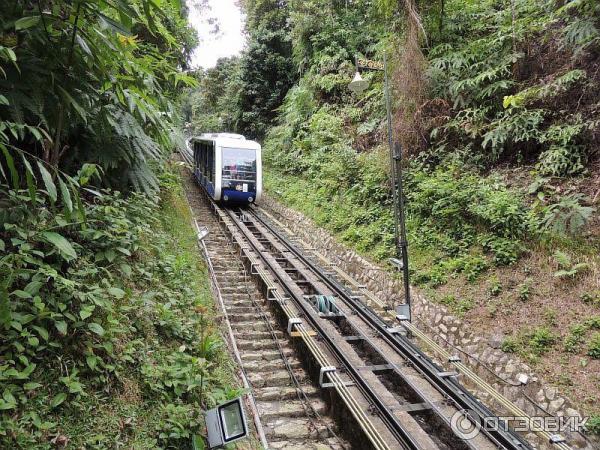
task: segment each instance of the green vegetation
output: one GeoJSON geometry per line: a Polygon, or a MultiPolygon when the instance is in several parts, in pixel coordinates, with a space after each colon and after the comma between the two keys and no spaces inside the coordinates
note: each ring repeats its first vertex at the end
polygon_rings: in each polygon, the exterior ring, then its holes
{"type": "Polygon", "coordinates": [[[440,300],[440,304],[441,303],[449,307],[451,311],[460,316],[474,308],[474,303],[468,299],[457,299],[452,295],[447,295],[440,300]]]}
{"type": "Polygon", "coordinates": [[[589,269],[589,265],[586,263],[580,263],[574,264],[572,261],[570,256],[563,252],[558,249],[554,254],[554,256],[560,270],[559,270],[554,273],[554,277],[561,278],[573,278],[589,269]]]}
{"type": "Polygon", "coordinates": [[[552,349],[558,340],[558,336],[547,326],[541,326],[521,333],[516,336],[508,336],[502,343],[501,348],[504,352],[511,353],[516,353],[532,362],[552,349]]]}
{"type": "Polygon", "coordinates": [[[45,204],[43,196],[37,195],[34,202],[24,193],[2,191],[6,199],[3,220],[2,245],[6,254],[0,261],[4,282],[2,286],[2,335],[0,375],[2,386],[0,441],[7,448],[51,448],[50,438],[65,436],[73,446],[109,447],[115,445],[143,447],[183,448],[190,445],[192,434],[201,432],[200,421],[202,409],[235,394],[230,388],[232,375],[219,335],[212,325],[211,297],[205,267],[199,259],[185,199],[177,178],[167,173],[161,176],[161,196],[130,195],[127,199],[114,190],[93,191],[94,201],[85,204],[86,222],[69,222],[63,212],[47,209],[44,214],[34,207],[45,204]]]}
{"type": "MultiPolygon", "coordinates": [[[[527,253],[525,243],[533,240],[545,245],[549,236],[574,236],[588,223],[594,210],[584,195],[575,192],[562,195],[555,185],[558,176],[584,173],[595,142],[593,130],[598,119],[594,112],[585,116],[573,113],[565,102],[571,92],[585,90],[585,108],[591,108],[595,98],[589,89],[596,85],[589,66],[598,41],[574,37],[566,31],[596,26],[598,11],[586,1],[563,8],[553,7],[552,2],[517,1],[514,24],[509,8],[496,8],[492,2],[446,2],[444,10],[419,4],[429,45],[425,50],[428,99],[411,116],[401,104],[397,105],[398,138],[413,157],[405,168],[405,187],[415,283],[437,288],[461,273],[470,283],[494,266],[512,265],[527,253]],[[552,77],[543,78],[538,68],[543,56],[520,49],[528,40],[545,34],[567,58],[570,67],[553,67],[552,77]],[[499,163],[532,164],[537,157],[539,161],[524,187],[511,185],[510,179],[488,170],[499,163]],[[420,129],[421,142],[405,130],[408,125],[420,129]],[[579,12],[591,12],[596,19],[580,23],[579,12]],[[566,153],[578,161],[564,162],[557,155],[566,153]],[[556,104],[567,105],[558,111],[556,104]]],[[[305,2],[285,7],[291,19],[292,50],[302,76],[280,105],[275,126],[271,127],[264,142],[266,164],[270,169],[265,181],[268,192],[308,215],[352,246],[379,261],[394,253],[387,149],[381,144],[385,131],[381,78],[375,73],[362,74],[373,82],[362,97],[353,96],[346,87],[353,71],[352,58],[357,53],[379,59],[394,46],[407,48],[410,31],[403,12],[387,1],[355,3],[350,9],[334,2],[305,2]]],[[[226,76],[233,62],[224,60],[216,69],[226,87],[206,86],[197,95],[208,96],[215,89],[224,95],[215,109],[202,100],[196,104],[204,113],[200,117],[232,117],[223,106],[236,101],[236,95],[228,99],[229,87],[238,84],[239,75],[226,76]]],[[[246,7],[256,14],[257,8],[276,8],[272,2],[251,0],[246,7]]],[[[406,101],[403,89],[412,81],[397,79],[396,96],[406,101]]],[[[580,273],[585,267],[575,264],[560,271],[580,273]]],[[[244,132],[235,120],[221,123],[244,132]]],[[[409,76],[396,66],[396,78],[409,76]]],[[[260,32],[252,22],[248,26],[252,32],[260,32]]]]}
{"type": "MultiPolygon", "coordinates": [[[[102,184],[121,189],[156,190],[157,180],[151,166],[164,158],[164,151],[171,148],[176,134],[173,125],[178,120],[173,102],[181,86],[195,82],[191,77],[181,72],[196,41],[195,35],[189,28],[180,0],[116,2],[61,1],[38,1],[34,7],[24,0],[9,0],[3,4],[0,14],[2,29],[0,36],[0,159],[3,169],[0,174],[16,189],[25,182],[31,191],[39,184],[51,177],[60,181],[60,197],[69,209],[71,203],[67,197],[79,187],[70,177],[85,164],[96,164],[103,170],[102,184]]],[[[56,202],[57,191],[48,190],[49,197],[56,202]]]]}
{"type": "Polygon", "coordinates": [[[178,112],[175,106],[183,87],[194,85],[196,80],[182,72],[197,38],[187,24],[186,9],[179,0],[136,0],[127,2],[53,1],[30,2],[9,0],[0,7],[0,291],[0,448],[120,448],[191,448],[193,442],[202,445],[202,410],[235,394],[230,363],[214,323],[206,270],[198,256],[195,236],[178,179],[165,164],[178,142],[178,112]]]}
{"type": "Polygon", "coordinates": [[[586,425],[587,430],[588,430],[597,434],[600,434],[600,415],[594,415],[589,418],[589,419],[586,425]]]}
{"type": "Polygon", "coordinates": [[[518,289],[518,293],[519,299],[523,301],[527,301],[531,296],[532,292],[531,284],[531,280],[527,280],[527,281],[521,284],[518,289]]]}

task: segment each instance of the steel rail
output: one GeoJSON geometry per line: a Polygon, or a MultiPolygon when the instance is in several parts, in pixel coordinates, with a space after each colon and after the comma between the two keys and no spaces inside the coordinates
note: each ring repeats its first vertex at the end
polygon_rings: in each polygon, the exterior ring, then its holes
{"type": "MultiPolygon", "coordinates": [[[[492,386],[480,377],[471,369],[465,364],[459,361],[450,361],[451,355],[443,348],[413,324],[407,321],[402,321],[400,324],[421,340],[437,354],[451,363],[456,369],[510,412],[515,417],[520,417],[527,418],[532,427],[532,431],[539,436],[545,441],[554,443],[555,448],[562,450],[571,450],[570,446],[563,442],[553,442],[553,440],[556,436],[549,433],[538,426],[527,414],[524,410],[516,405],[500,393],[492,386]]],[[[360,289],[369,299],[384,310],[384,304],[376,298],[368,291],[364,289],[360,289]]],[[[359,285],[346,274],[342,271],[336,268],[339,275],[355,287],[359,285]]],[[[265,214],[271,220],[286,229],[288,229],[271,215],[266,212],[261,210],[261,214],[265,214]]],[[[328,263],[328,259],[318,252],[313,251],[321,261],[328,263]]],[[[388,313],[391,318],[396,318],[394,314],[388,313]]],[[[262,219],[254,211],[257,218],[262,219]]],[[[260,223],[264,223],[263,219],[260,223]]]]}
{"type": "MultiPolygon", "coordinates": [[[[347,387],[344,381],[337,373],[333,373],[330,377],[332,384],[346,405],[376,449],[381,450],[391,450],[391,447],[387,444],[352,394],[347,387]]],[[[244,246],[242,242],[237,242],[240,249],[251,263],[257,273],[262,279],[266,286],[271,286],[269,290],[278,301],[289,320],[297,315],[286,305],[286,299],[279,293],[278,289],[270,283],[268,274],[262,268],[258,260],[249,253],[245,253],[250,249],[244,246]]],[[[332,364],[318,346],[306,327],[302,324],[298,324],[296,328],[304,342],[310,350],[318,364],[322,367],[332,366],[332,364]]],[[[223,222],[234,239],[237,241],[235,234],[229,225],[225,224],[224,213],[213,203],[214,208],[221,221],[223,222]]],[[[237,226],[236,220],[230,217],[233,222],[237,226]]]]}
{"type": "Polygon", "coordinates": [[[280,281],[289,296],[293,299],[296,306],[302,310],[305,316],[310,322],[312,327],[316,329],[327,344],[329,348],[344,366],[363,393],[372,403],[377,409],[380,414],[381,419],[385,422],[388,428],[394,435],[406,448],[415,449],[423,448],[408,431],[407,432],[391,410],[385,405],[377,394],[361,374],[359,370],[350,362],[344,353],[340,350],[320,324],[315,312],[310,309],[303,299],[299,297],[286,285],[286,281],[277,274],[275,269],[272,265],[263,255],[257,245],[253,242],[255,238],[251,234],[246,227],[239,219],[233,211],[227,209],[227,213],[250,244],[261,257],[263,261],[280,281]]]}
{"type": "MultiPolygon", "coordinates": [[[[309,260],[291,243],[268,223],[252,210],[252,216],[256,219],[275,236],[301,261],[331,289],[339,295],[341,299],[365,320],[371,327],[375,329],[384,340],[398,350],[403,357],[408,361],[442,394],[450,398],[458,407],[475,412],[481,419],[495,416],[491,411],[462,386],[450,378],[439,376],[440,369],[413,343],[406,337],[390,332],[388,326],[376,313],[349,294],[344,286],[324,274],[322,270],[309,260]]],[[[505,448],[517,450],[530,449],[531,447],[524,439],[509,430],[491,430],[481,429],[492,441],[505,448]]]]}

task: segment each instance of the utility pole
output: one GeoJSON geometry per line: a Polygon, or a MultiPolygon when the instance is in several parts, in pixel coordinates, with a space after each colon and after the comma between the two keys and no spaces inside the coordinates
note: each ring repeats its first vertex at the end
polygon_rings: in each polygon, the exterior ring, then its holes
{"type": "Polygon", "coordinates": [[[397,140],[394,144],[392,125],[391,99],[387,66],[387,59],[384,53],[383,64],[376,61],[355,58],[356,73],[348,88],[359,95],[367,89],[369,82],[363,79],[360,73],[360,69],[384,71],[384,90],[387,118],[388,141],[390,161],[390,173],[394,211],[395,257],[389,261],[399,270],[403,270],[404,294],[404,304],[397,305],[396,312],[400,320],[411,320],[411,304],[409,274],[408,245],[406,234],[403,191],[402,166],[402,150],[401,145],[397,140]]]}

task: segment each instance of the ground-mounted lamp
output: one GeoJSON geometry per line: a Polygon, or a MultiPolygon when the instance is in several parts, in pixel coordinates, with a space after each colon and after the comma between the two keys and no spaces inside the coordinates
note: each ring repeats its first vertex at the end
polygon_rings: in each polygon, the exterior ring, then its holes
{"type": "Polygon", "coordinates": [[[203,225],[199,225],[196,219],[194,219],[194,221],[196,229],[197,237],[198,241],[203,241],[210,233],[208,227],[203,225]]]}
{"type": "Polygon", "coordinates": [[[356,70],[355,76],[348,86],[351,91],[359,95],[368,88],[369,82],[361,77],[360,69],[373,70],[384,72],[384,89],[387,117],[388,138],[391,172],[392,191],[394,207],[395,257],[388,260],[396,269],[403,272],[405,303],[397,306],[396,311],[401,319],[411,321],[411,307],[407,243],[404,210],[402,169],[401,165],[402,155],[401,145],[397,140],[394,145],[392,131],[392,122],[390,92],[386,57],[384,53],[383,64],[377,61],[355,58],[356,70]]]}
{"type": "Polygon", "coordinates": [[[208,438],[208,445],[209,449],[222,447],[228,444],[248,436],[248,429],[245,415],[242,404],[242,396],[235,399],[220,405],[206,412],[206,423],[208,438]]]}

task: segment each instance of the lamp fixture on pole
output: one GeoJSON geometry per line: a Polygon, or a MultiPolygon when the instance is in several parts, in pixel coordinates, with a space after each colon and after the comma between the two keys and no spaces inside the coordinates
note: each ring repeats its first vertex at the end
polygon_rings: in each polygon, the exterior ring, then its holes
{"type": "Polygon", "coordinates": [[[356,70],[355,76],[348,86],[350,90],[358,95],[365,91],[369,87],[369,82],[363,79],[360,73],[360,69],[384,71],[384,90],[386,106],[391,179],[394,209],[395,257],[390,259],[391,263],[399,270],[403,271],[405,303],[397,306],[396,311],[401,320],[411,320],[411,308],[408,257],[403,196],[402,169],[401,165],[402,153],[400,143],[393,140],[390,92],[386,58],[384,53],[383,63],[355,58],[356,70]]]}
{"type": "Polygon", "coordinates": [[[357,94],[361,94],[363,92],[367,89],[369,85],[368,81],[363,79],[359,71],[356,71],[355,75],[353,79],[350,83],[349,85],[349,89],[353,92],[357,94]]]}

